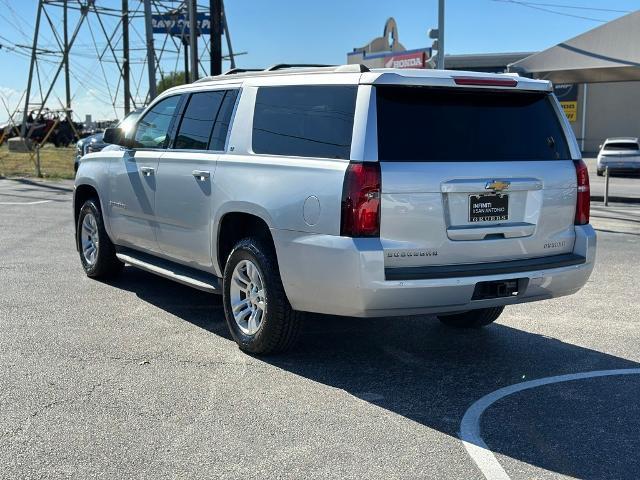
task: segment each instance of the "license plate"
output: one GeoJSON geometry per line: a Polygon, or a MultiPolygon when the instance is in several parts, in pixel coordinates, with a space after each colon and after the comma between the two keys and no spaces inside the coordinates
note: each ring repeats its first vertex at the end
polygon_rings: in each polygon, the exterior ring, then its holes
{"type": "Polygon", "coordinates": [[[508,194],[478,194],[469,196],[469,222],[482,222],[503,221],[508,219],[508,194]]]}

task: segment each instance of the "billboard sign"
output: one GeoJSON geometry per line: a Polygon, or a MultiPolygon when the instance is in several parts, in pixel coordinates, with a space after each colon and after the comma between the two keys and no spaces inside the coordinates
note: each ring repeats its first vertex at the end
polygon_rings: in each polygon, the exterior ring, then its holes
{"type": "Polygon", "coordinates": [[[554,93],[558,99],[562,107],[565,114],[570,122],[575,122],[577,119],[578,91],[578,84],[558,84],[554,86],[554,93]]]}
{"type": "Polygon", "coordinates": [[[425,68],[426,60],[427,60],[425,51],[421,51],[412,53],[392,55],[385,60],[385,68],[396,68],[400,69],[407,68],[425,68]]]}
{"type": "MultiPolygon", "coordinates": [[[[152,23],[153,33],[174,35],[178,36],[187,35],[190,33],[188,16],[183,13],[156,14],[152,15],[152,23]]],[[[197,14],[197,22],[198,34],[210,34],[211,30],[211,23],[210,14],[202,12],[197,14]]]]}

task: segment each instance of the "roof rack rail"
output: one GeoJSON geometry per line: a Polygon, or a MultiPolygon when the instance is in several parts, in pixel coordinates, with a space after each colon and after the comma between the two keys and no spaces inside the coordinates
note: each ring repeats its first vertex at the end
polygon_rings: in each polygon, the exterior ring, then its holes
{"type": "Polygon", "coordinates": [[[233,68],[224,72],[219,75],[209,76],[202,77],[192,83],[200,83],[213,80],[220,77],[237,74],[255,72],[262,72],[262,69],[254,68],[242,68],[236,67],[238,68],[233,68]]]}
{"type": "Polygon", "coordinates": [[[336,66],[335,72],[352,72],[357,71],[361,73],[371,72],[370,71],[370,70],[366,65],[362,64],[344,64],[346,65],[341,65],[337,67],[336,66]]]}
{"type": "Polygon", "coordinates": [[[262,69],[254,68],[241,68],[237,67],[226,71],[222,74],[223,76],[236,74],[240,73],[253,72],[262,71],[262,69]]]}
{"type": "MultiPolygon", "coordinates": [[[[219,79],[226,76],[255,73],[262,74],[267,74],[270,72],[277,72],[291,68],[326,69],[330,69],[327,71],[338,73],[353,73],[357,72],[361,73],[370,72],[369,68],[362,64],[329,65],[319,64],[277,64],[265,69],[251,68],[233,68],[217,76],[209,76],[201,78],[192,83],[200,83],[219,79]]],[[[325,72],[328,70],[320,70],[320,72],[325,72]]]]}
{"type": "Polygon", "coordinates": [[[274,71],[291,68],[317,68],[330,67],[334,67],[337,65],[319,64],[290,64],[283,63],[279,64],[276,64],[269,67],[263,71],[274,71]]]}

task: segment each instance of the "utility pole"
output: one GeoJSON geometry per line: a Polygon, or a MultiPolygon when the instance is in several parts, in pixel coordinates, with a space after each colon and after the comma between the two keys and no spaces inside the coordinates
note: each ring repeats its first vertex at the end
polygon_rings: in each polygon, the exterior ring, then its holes
{"type": "Polygon", "coordinates": [[[149,83],[149,101],[151,102],[156,96],[155,56],[153,38],[153,32],[151,8],[151,0],[144,0],[145,29],[145,33],[147,50],[148,77],[149,83]]]}
{"type": "Polygon", "coordinates": [[[439,0],[438,11],[438,43],[437,64],[437,68],[442,70],[445,69],[445,0],[439,0]]]}
{"type": "Polygon", "coordinates": [[[222,72],[222,44],[221,40],[222,34],[222,17],[221,0],[210,0],[210,16],[211,20],[210,41],[210,75],[220,75],[222,72]]]}
{"type": "Polygon", "coordinates": [[[122,37],[123,59],[122,73],[123,81],[124,109],[124,114],[126,115],[130,113],[131,106],[130,101],[131,97],[130,88],[130,63],[129,40],[129,19],[128,0],[122,0],[122,37]]]}
{"type": "Polygon", "coordinates": [[[198,56],[197,45],[198,39],[197,16],[197,0],[188,0],[189,29],[190,56],[191,72],[191,82],[198,80],[198,56]]]}
{"type": "Polygon", "coordinates": [[[68,24],[68,0],[64,0],[63,7],[63,45],[64,49],[63,58],[64,64],[65,86],[66,112],[65,112],[67,120],[71,123],[71,117],[70,113],[71,105],[70,73],[69,60],[68,24]]]}
{"type": "Polygon", "coordinates": [[[38,1],[38,7],[36,19],[35,28],[32,46],[31,58],[29,71],[27,85],[24,108],[23,117],[20,134],[23,139],[26,135],[27,119],[29,112],[29,102],[33,77],[34,68],[36,63],[36,53],[41,16],[41,12],[43,7],[42,0],[38,1]]]}

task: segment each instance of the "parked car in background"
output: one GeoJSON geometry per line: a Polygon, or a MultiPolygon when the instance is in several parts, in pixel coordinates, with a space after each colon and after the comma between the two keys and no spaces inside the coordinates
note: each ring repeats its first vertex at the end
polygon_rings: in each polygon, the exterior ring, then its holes
{"type": "Polygon", "coordinates": [[[118,274],[125,263],[223,297],[225,316],[231,335],[244,351],[268,354],[293,345],[304,312],[345,316],[372,317],[435,314],[444,325],[476,329],[497,320],[505,306],[574,294],[587,282],[595,261],[596,235],[589,222],[589,175],[567,119],[548,82],[506,75],[440,70],[369,69],[359,65],[320,68],[273,67],[269,71],[228,74],[169,89],[153,101],[130,130],[106,129],[105,139],[115,145],[84,157],[75,179],[74,204],[77,246],[85,273],[93,279],[118,274]]]}
{"type": "MultiPolygon", "coordinates": [[[[74,163],[74,172],[77,172],[80,160],[85,154],[102,151],[108,144],[104,142],[104,132],[100,132],[81,139],[76,144],[76,155],[74,163]]],[[[132,111],[119,122],[115,127],[126,129],[133,125],[143,110],[141,108],[132,111]]]]}
{"type": "Polygon", "coordinates": [[[637,137],[618,137],[616,138],[609,138],[600,146],[600,150],[597,159],[597,176],[603,176],[607,167],[610,173],[640,173],[640,145],[637,137]]]}

